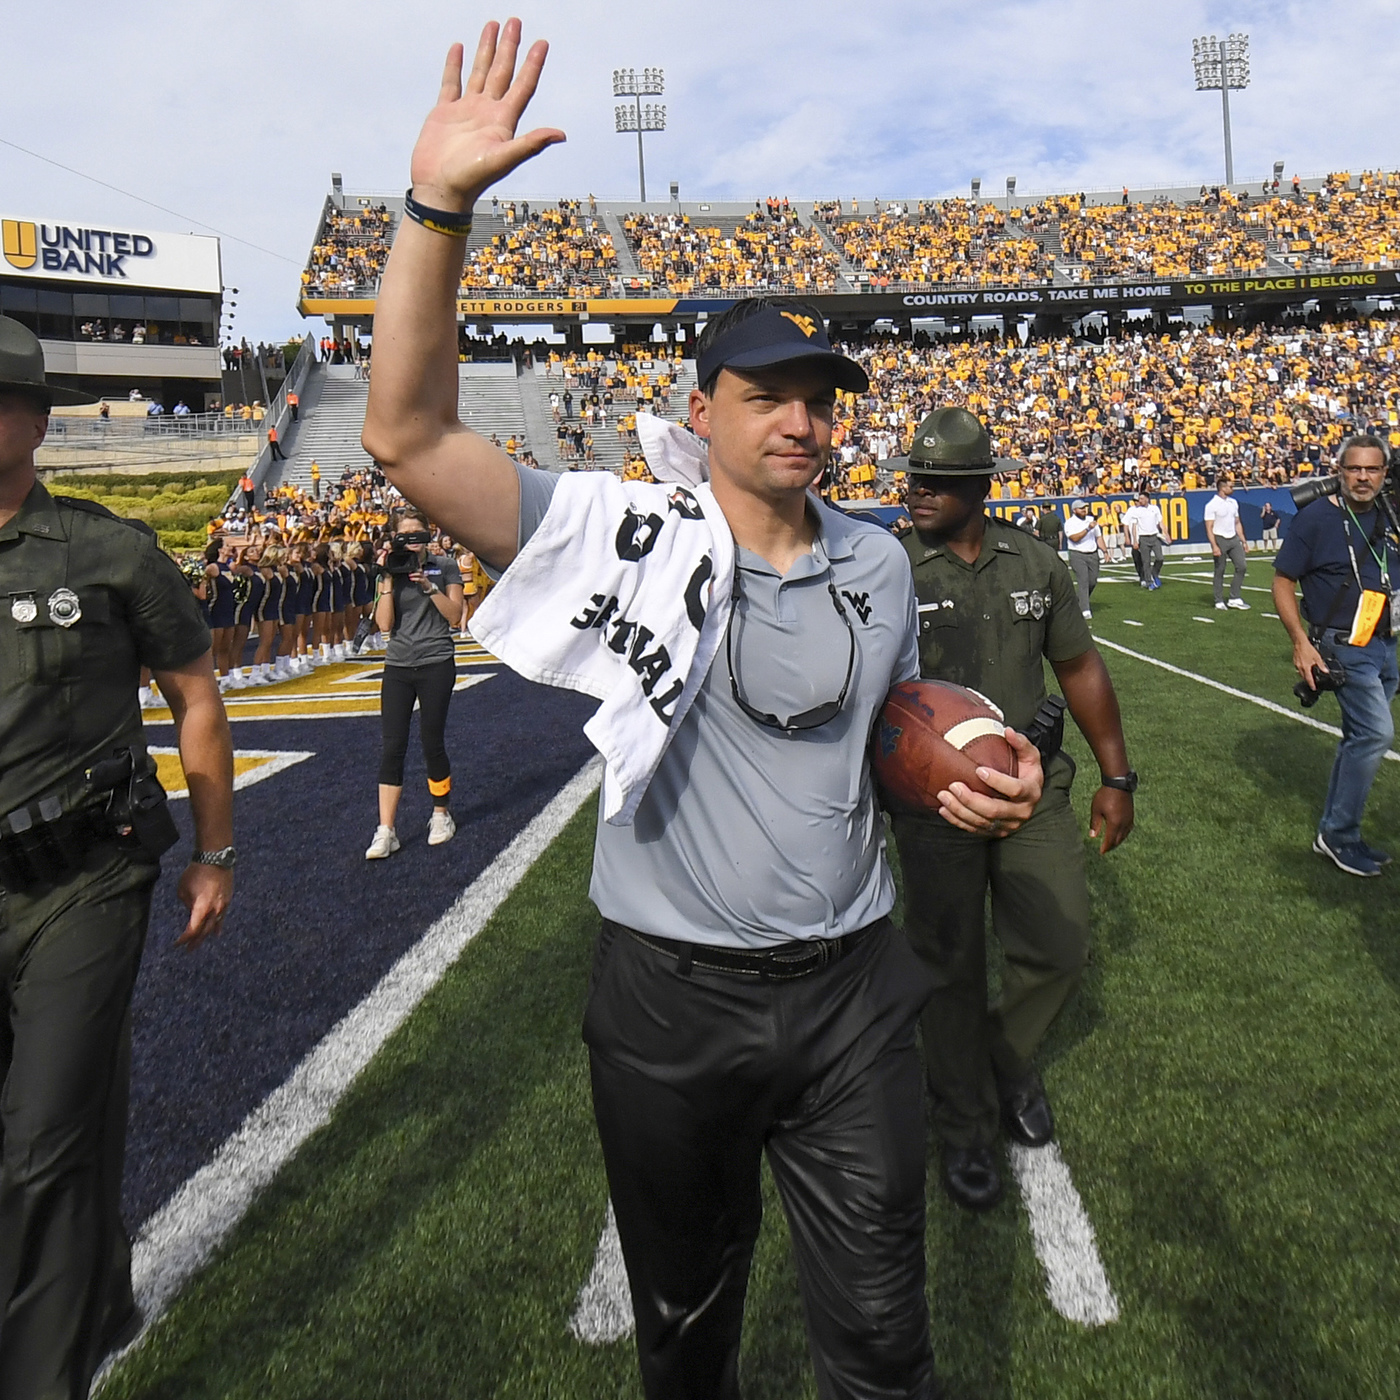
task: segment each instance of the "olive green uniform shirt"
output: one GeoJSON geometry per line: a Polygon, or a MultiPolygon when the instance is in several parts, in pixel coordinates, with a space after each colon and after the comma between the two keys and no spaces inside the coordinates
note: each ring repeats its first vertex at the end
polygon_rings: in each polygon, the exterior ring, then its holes
{"type": "Polygon", "coordinates": [[[902,539],[913,567],[919,614],[918,633],[921,675],[969,687],[988,697],[1003,711],[1008,725],[1024,733],[1046,693],[1043,659],[1061,663],[1091,650],[1094,641],[1078,606],[1072,574],[1053,548],[1007,522],[988,515],[981,551],[975,563],[967,564],[945,544],[927,542],[913,529],[902,539]]]}
{"type": "Polygon", "coordinates": [[[1035,533],[1041,539],[1057,551],[1060,547],[1064,531],[1063,519],[1057,508],[1047,506],[1041,508],[1038,514],[1035,533]]]}
{"type": "Polygon", "coordinates": [[[210,636],[199,605],[183,576],[146,526],[122,520],[94,503],[55,499],[37,482],[17,515],[0,529],[0,817],[51,793],[69,810],[83,800],[86,768],[128,745],[146,759],[138,693],[140,668],[173,669],[190,663],[210,648],[210,636]]]}

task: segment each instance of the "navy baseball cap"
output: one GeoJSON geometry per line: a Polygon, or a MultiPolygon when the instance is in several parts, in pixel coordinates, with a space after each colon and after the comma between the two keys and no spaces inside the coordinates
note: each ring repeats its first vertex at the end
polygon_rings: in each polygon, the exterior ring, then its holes
{"type": "Polygon", "coordinates": [[[799,361],[822,364],[830,369],[835,386],[849,392],[865,392],[869,386],[868,375],[857,362],[834,351],[821,318],[795,311],[766,306],[720,334],[698,359],[697,382],[704,386],[722,367],[740,371],[799,361]]]}

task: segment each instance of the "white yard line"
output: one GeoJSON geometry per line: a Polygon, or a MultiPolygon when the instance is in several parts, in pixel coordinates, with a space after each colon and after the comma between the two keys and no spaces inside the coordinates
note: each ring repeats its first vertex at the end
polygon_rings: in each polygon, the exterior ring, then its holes
{"type": "MultiPolygon", "coordinates": [[[[1340,728],[1316,719],[1307,714],[1291,710],[1266,699],[1157,659],[1096,635],[1095,640],[1098,644],[1181,677],[1192,680],[1238,699],[1244,700],[1283,717],[1336,737],[1341,738],[1340,728]]],[[[1384,756],[1387,760],[1400,762],[1400,754],[1389,749],[1384,756]]],[[[1196,619],[1202,621],[1213,621],[1213,619],[1196,619]]]]}
{"type": "Polygon", "coordinates": [[[602,761],[594,759],[581,770],[393,966],[366,997],[341,1020],[202,1167],[144,1225],[134,1245],[132,1271],[136,1298],[147,1319],[137,1346],[149,1328],[238,1223],[255,1199],[314,1132],[326,1125],[340,1099],[369,1062],[443,976],[598,786],[602,761]]]}
{"type": "Polygon", "coordinates": [[[1119,1308],[1097,1250],[1094,1231],[1057,1144],[1032,1149],[1013,1143],[1008,1152],[1031,1230],[1035,1250],[1045,1273],[1047,1298],[1058,1313],[1069,1320],[1088,1326],[1103,1326],[1118,1319],[1119,1308]]]}
{"type": "MultiPolygon", "coordinates": [[[[1117,1320],[1120,1311],[1097,1250],[1094,1231],[1057,1144],[1031,1150],[1013,1143],[1008,1152],[1029,1222],[1034,1248],[1045,1274],[1047,1298],[1062,1317],[1087,1326],[1101,1326],[1117,1320]]],[[[628,1281],[612,1205],[609,1199],[604,1227],[598,1241],[590,1274],[580,1290],[569,1328],[577,1340],[597,1346],[630,1336],[635,1326],[628,1281]]]]}
{"type": "Polygon", "coordinates": [[[635,1328],[629,1285],[612,1204],[609,1198],[604,1228],[598,1242],[591,1271],[579,1293],[569,1329],[578,1340],[593,1345],[615,1342],[631,1335],[635,1328]]]}

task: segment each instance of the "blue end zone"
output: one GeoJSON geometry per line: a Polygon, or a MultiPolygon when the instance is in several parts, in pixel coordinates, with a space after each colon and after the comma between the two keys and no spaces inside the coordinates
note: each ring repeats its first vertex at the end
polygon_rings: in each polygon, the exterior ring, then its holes
{"type": "MultiPolygon", "coordinates": [[[[240,722],[233,727],[236,748],[315,750],[315,756],[235,794],[235,833],[239,851],[235,901],[224,934],[191,954],[172,946],[185,921],[174,891],[193,837],[188,802],[172,804],[186,841],[170,854],[156,891],[150,935],[134,999],[132,1094],[124,1198],[127,1223],[133,1230],[199,1167],[490,863],[594,753],[581,731],[595,701],[527,683],[502,666],[490,680],[454,695],[447,728],[457,835],[447,846],[429,849],[425,837],[431,806],[414,720],[398,827],[404,850],[390,860],[366,863],[363,852],[375,829],[380,729],[378,716],[240,722]]],[[[149,730],[152,743],[173,743],[168,725],[149,730]]]]}

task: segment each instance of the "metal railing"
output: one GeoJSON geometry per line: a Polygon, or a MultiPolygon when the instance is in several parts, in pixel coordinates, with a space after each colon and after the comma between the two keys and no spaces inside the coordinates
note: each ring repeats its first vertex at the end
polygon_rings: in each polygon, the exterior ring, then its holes
{"type": "Polygon", "coordinates": [[[250,418],[226,417],[220,413],[176,415],[168,413],[160,416],[103,418],[54,415],[50,417],[45,446],[84,446],[133,440],[214,438],[255,434],[263,430],[263,423],[250,418]]]}
{"type": "MultiPolygon", "coordinates": [[[[266,419],[256,426],[265,433],[270,426],[275,426],[280,440],[287,424],[291,421],[291,412],[287,400],[288,393],[294,392],[300,394],[317,360],[315,338],[308,334],[303,340],[300,349],[270,405],[266,419]]],[[[247,471],[257,488],[264,483],[272,460],[270,444],[266,443],[247,471]]],[[[225,511],[234,503],[241,505],[241,492],[236,486],[225,504],[225,511]]]]}

